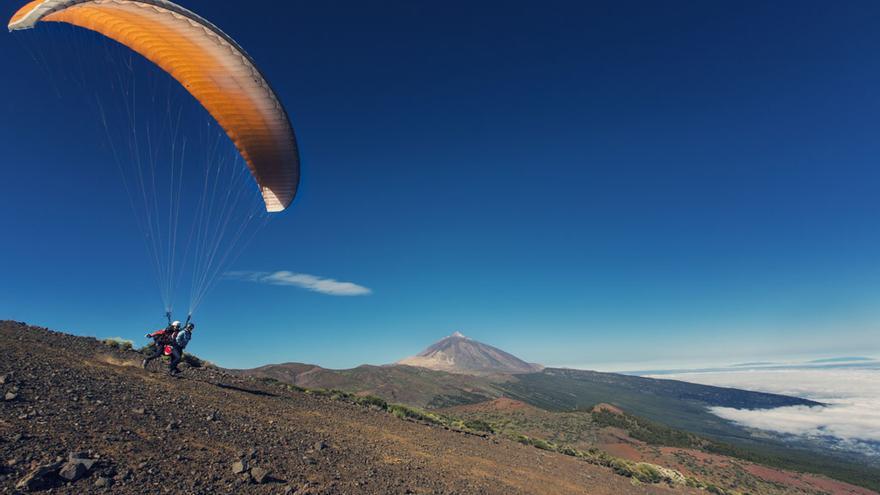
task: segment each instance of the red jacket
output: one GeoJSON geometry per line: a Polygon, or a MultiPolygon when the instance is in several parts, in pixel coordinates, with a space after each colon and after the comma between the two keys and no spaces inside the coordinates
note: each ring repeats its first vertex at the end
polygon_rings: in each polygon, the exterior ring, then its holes
{"type": "Polygon", "coordinates": [[[173,334],[176,332],[170,328],[164,328],[152,333],[148,336],[152,338],[159,344],[166,345],[170,343],[173,339],[173,334]]]}

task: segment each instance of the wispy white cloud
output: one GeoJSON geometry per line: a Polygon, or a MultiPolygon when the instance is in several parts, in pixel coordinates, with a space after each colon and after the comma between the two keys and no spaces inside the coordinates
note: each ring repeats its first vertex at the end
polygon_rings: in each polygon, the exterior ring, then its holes
{"type": "Polygon", "coordinates": [[[754,410],[714,407],[709,409],[716,415],[748,427],[816,438],[833,437],[848,443],[851,448],[865,442],[872,444],[871,450],[877,453],[880,440],[880,369],[813,369],[757,370],[698,373],[684,373],[662,377],[710,385],[730,387],[809,398],[827,404],[827,407],[792,406],[760,410],[754,410]]]}
{"type": "Polygon", "coordinates": [[[324,278],[314,275],[285,271],[267,272],[245,271],[226,272],[227,278],[265,284],[285,286],[292,286],[332,296],[362,296],[372,294],[372,289],[350,282],[339,281],[329,278],[324,278]]]}

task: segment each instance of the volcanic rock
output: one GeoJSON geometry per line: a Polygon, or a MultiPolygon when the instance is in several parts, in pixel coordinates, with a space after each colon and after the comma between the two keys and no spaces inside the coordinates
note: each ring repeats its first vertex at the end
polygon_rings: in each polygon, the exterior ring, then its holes
{"type": "Polygon", "coordinates": [[[27,491],[34,491],[47,489],[55,485],[58,481],[57,473],[62,464],[56,462],[39,466],[33,470],[20,480],[16,485],[16,489],[27,491]]]}
{"type": "Polygon", "coordinates": [[[70,482],[75,482],[84,476],[87,472],[86,466],[80,462],[68,462],[62,467],[58,473],[58,476],[70,482]]]}
{"type": "Polygon", "coordinates": [[[232,463],[232,472],[235,474],[240,474],[245,472],[249,470],[247,460],[242,460],[232,463]]]}
{"type": "Polygon", "coordinates": [[[250,472],[252,478],[255,483],[259,484],[263,484],[268,481],[269,477],[269,472],[265,469],[257,467],[251,469],[250,472]]]}

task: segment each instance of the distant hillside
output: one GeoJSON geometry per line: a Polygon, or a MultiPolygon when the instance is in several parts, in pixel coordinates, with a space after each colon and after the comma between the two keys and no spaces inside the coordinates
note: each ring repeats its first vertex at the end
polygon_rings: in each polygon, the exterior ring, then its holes
{"type": "MultiPolygon", "coordinates": [[[[363,366],[348,370],[328,370],[312,365],[296,364],[272,365],[250,370],[238,370],[238,374],[274,379],[304,387],[346,390],[351,393],[376,395],[388,401],[436,410],[485,403],[487,408],[511,403],[495,399],[511,400],[550,412],[568,412],[589,409],[599,404],[610,404],[638,417],[684,431],[708,437],[747,450],[743,455],[752,458],[790,459],[789,467],[818,470],[820,465],[845,479],[861,479],[861,473],[848,473],[847,466],[873,462],[863,457],[828,450],[813,440],[745,428],[712,414],[708,407],[718,406],[745,409],[762,409],[796,405],[819,406],[823,404],[801,398],[643,377],[581,370],[549,368],[534,372],[514,373],[484,372],[499,364],[487,365],[482,359],[456,362],[472,370],[468,375],[405,365],[363,366]]],[[[435,356],[459,345],[452,353],[466,356],[485,355],[473,349],[494,349],[495,355],[504,356],[505,367],[521,370],[532,365],[505,352],[454,334],[426,350],[423,357],[435,356]],[[471,350],[457,354],[461,348],[471,350]]]]}
{"type": "MultiPolygon", "coordinates": [[[[797,471],[821,472],[844,480],[872,487],[877,485],[867,481],[877,470],[860,465],[858,459],[835,457],[804,444],[790,443],[762,432],[754,433],[711,414],[706,407],[712,404],[726,404],[733,407],[749,404],[771,407],[782,405],[817,403],[797,398],[715,387],[708,387],[682,382],[576,370],[548,369],[536,373],[501,376],[476,376],[450,373],[408,366],[363,366],[348,370],[329,370],[310,365],[286,364],[236,372],[296,384],[301,387],[344,390],[361,395],[377,395],[389,401],[417,406],[470,421],[491,423],[493,430],[512,436],[517,432],[556,443],[586,449],[595,446],[621,456],[637,459],[657,450],[645,445],[633,452],[628,440],[619,440],[611,430],[599,432],[593,425],[590,410],[622,414],[621,410],[655,421],[649,431],[643,428],[636,435],[645,440],[660,439],[677,447],[680,439],[699,444],[689,432],[702,434],[743,448],[715,444],[719,454],[747,459],[797,471]],[[677,431],[660,425],[673,425],[677,431]]],[[[705,462],[718,464],[718,473],[704,465],[697,471],[708,477],[722,479],[730,474],[729,468],[720,469],[719,458],[708,456],[705,462]]],[[[673,451],[655,458],[670,464],[678,456],[673,451]]],[[[737,471],[738,462],[727,459],[722,463],[737,471]]],[[[766,490],[755,490],[748,493],[759,494],[766,490]]]]}
{"type": "MultiPolygon", "coordinates": [[[[613,405],[599,404],[591,409],[551,412],[515,400],[502,398],[478,404],[448,408],[442,413],[458,418],[466,424],[479,425],[500,435],[515,438],[540,439],[552,449],[555,445],[558,450],[575,449],[585,453],[595,449],[632,461],[645,461],[675,469],[685,474],[692,474],[730,494],[767,495],[780,492],[790,495],[795,493],[867,495],[875,492],[807,473],[819,473],[876,490],[880,485],[879,471],[859,464],[791,451],[780,455],[741,449],[703,437],[672,428],[631,415],[613,405]]],[[[710,493],[722,493],[709,489],[710,493]]]]}
{"type": "MultiPolygon", "coordinates": [[[[779,395],[611,373],[566,369],[547,368],[527,362],[500,349],[475,341],[457,332],[432,345],[418,355],[400,360],[395,366],[363,366],[346,370],[331,370],[308,364],[292,363],[265,366],[248,370],[235,370],[238,374],[274,379],[303,387],[336,389],[377,395],[385,399],[422,407],[439,408],[477,403],[501,397],[508,397],[548,410],[568,410],[591,407],[602,402],[623,405],[628,411],[659,421],[670,422],[678,427],[695,428],[702,433],[731,435],[731,425],[705,410],[712,406],[757,409],[796,405],[817,406],[817,402],[779,395]]],[[[735,428],[737,434],[742,434],[741,429],[735,428]]]]}
{"type": "Polygon", "coordinates": [[[498,373],[507,374],[530,373],[542,370],[543,366],[526,362],[504,351],[468,338],[459,332],[453,334],[435,343],[415,356],[402,359],[396,364],[413,366],[454,373],[467,374],[493,374],[498,373]]]}
{"type": "Polygon", "coordinates": [[[330,370],[311,365],[288,363],[277,365],[271,365],[248,370],[231,370],[240,375],[263,378],[269,378],[305,388],[338,389],[356,393],[375,395],[387,400],[422,407],[436,408],[481,402],[502,396],[503,392],[498,386],[510,377],[484,377],[450,373],[417,367],[399,365],[389,366],[374,366],[366,365],[346,370],[330,370]]]}
{"type": "Polygon", "coordinates": [[[624,407],[630,410],[650,399],[672,400],[699,403],[704,406],[716,406],[746,409],[766,409],[793,405],[822,406],[818,402],[795,397],[729,388],[695,384],[676,380],[660,379],[584,370],[548,368],[542,372],[518,376],[518,380],[504,388],[509,394],[527,397],[526,401],[551,410],[565,410],[592,406],[601,402],[633,403],[624,407]]]}
{"type": "MultiPolygon", "coordinates": [[[[820,406],[817,402],[794,397],[695,384],[685,382],[590,371],[549,368],[530,373],[473,375],[440,371],[404,365],[380,366],[362,366],[347,370],[330,370],[311,365],[293,363],[267,366],[250,370],[236,370],[238,374],[272,379],[308,388],[339,389],[354,393],[375,395],[389,401],[434,409],[482,403],[499,398],[509,398],[548,411],[569,411],[590,408],[601,403],[613,404],[632,414],[676,428],[748,447],[786,449],[792,446],[811,451],[817,449],[814,445],[780,437],[764,432],[754,432],[723,419],[709,412],[708,408],[715,406],[756,409],[797,405],[820,406]]],[[[454,335],[455,341],[466,338],[454,335]]]]}

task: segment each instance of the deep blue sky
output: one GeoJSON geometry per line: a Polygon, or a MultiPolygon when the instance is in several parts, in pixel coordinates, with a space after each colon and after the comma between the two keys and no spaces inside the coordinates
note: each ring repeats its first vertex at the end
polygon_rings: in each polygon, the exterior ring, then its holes
{"type": "MultiPolygon", "coordinates": [[[[335,297],[291,287],[223,280],[200,310],[192,351],[226,366],[251,366],[278,361],[303,361],[334,367],[395,361],[456,330],[536,362],[602,368],[644,368],[644,363],[715,364],[789,355],[880,354],[880,165],[880,4],[872,1],[828,2],[307,2],[190,0],[181,2],[230,33],[256,59],[288,108],[301,145],[304,184],[295,206],[271,223],[231,269],[270,272],[285,270],[356,283],[373,290],[369,296],[335,297]]],[[[4,151],[0,167],[0,316],[82,334],[136,339],[162,322],[155,284],[117,176],[73,90],[60,97],[15,36],[51,46],[45,30],[0,35],[0,53],[6,68],[0,81],[0,145],[4,151]]]]}

